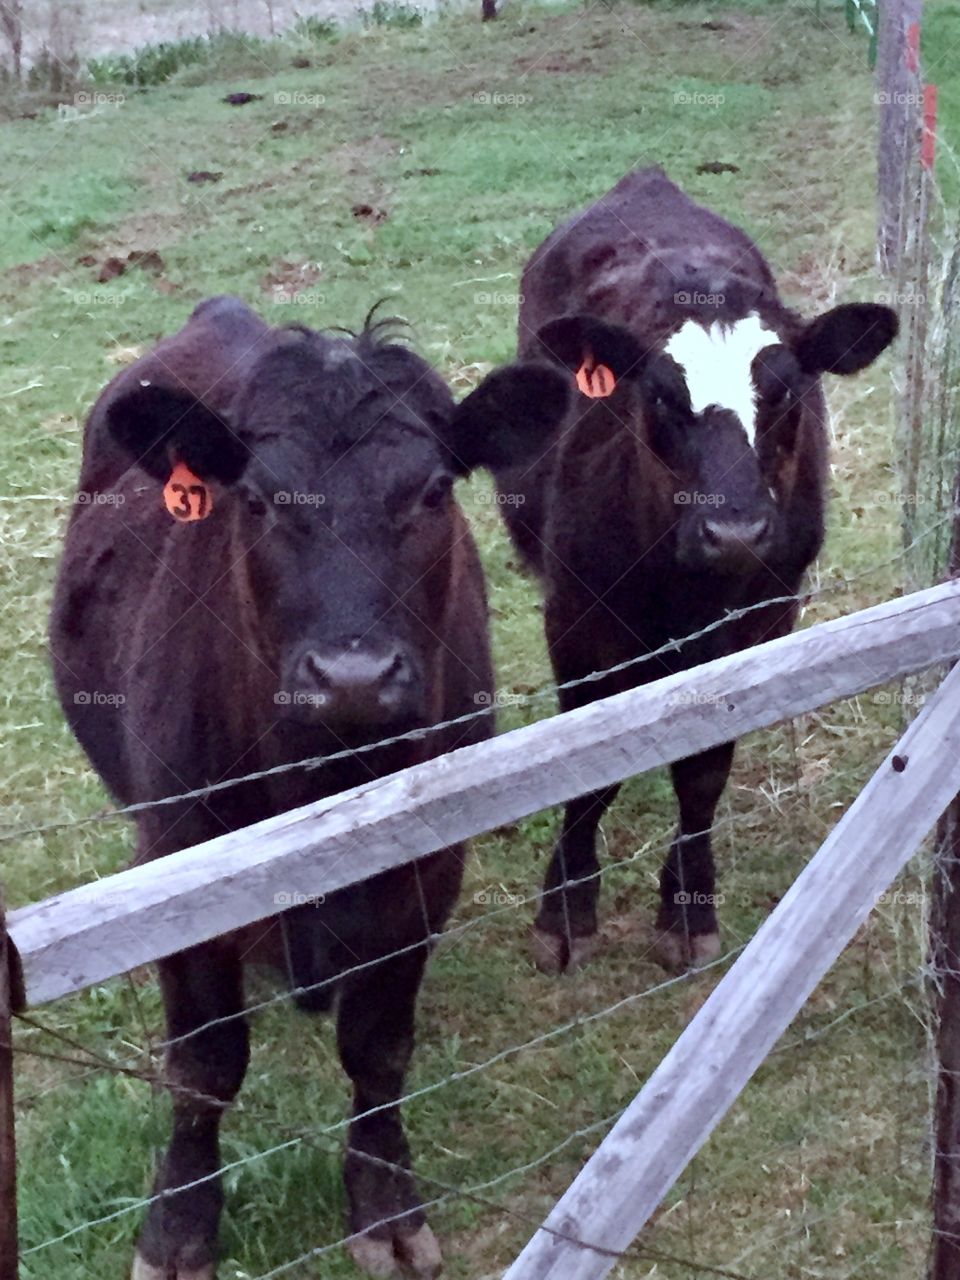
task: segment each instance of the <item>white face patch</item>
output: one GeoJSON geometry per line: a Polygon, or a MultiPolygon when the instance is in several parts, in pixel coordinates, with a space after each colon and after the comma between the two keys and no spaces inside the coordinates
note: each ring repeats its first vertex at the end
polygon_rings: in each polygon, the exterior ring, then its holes
{"type": "Polygon", "coordinates": [[[776,332],[763,326],[755,313],[730,325],[715,322],[706,330],[698,321],[688,320],[670,339],[664,349],[683,369],[694,412],[699,414],[710,405],[717,405],[735,413],[743,426],[752,447],[756,433],[756,395],[751,369],[753,359],[764,347],[781,342],[776,332]]]}

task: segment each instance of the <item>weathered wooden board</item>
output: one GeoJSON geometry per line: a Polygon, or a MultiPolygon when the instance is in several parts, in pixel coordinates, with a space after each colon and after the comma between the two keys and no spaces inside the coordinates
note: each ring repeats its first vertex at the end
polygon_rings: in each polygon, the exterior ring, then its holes
{"type": "Polygon", "coordinates": [[[952,582],[787,636],[464,749],[361,787],[10,913],[7,926],[21,957],[28,1004],[38,1004],[88,986],[165,955],[282,911],[292,894],[325,894],[533,812],[893,679],[960,655],[960,584],[952,582]]]}

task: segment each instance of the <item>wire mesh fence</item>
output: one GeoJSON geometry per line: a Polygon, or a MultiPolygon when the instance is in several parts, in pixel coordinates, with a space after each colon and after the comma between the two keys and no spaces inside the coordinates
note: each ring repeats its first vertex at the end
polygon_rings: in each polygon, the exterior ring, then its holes
{"type": "MultiPolygon", "coordinates": [[[[422,1123],[426,1149],[418,1154],[417,1173],[429,1207],[443,1235],[489,1218],[502,1233],[506,1250],[533,1227],[573,1164],[611,1123],[719,973],[728,965],[831,824],[836,810],[826,759],[812,769],[805,747],[828,723],[838,740],[864,722],[854,701],[842,710],[778,732],[765,778],[742,782],[713,828],[723,862],[725,954],[704,972],[664,978],[651,958],[655,936],[638,924],[640,905],[670,844],[669,824],[652,838],[646,821],[634,817],[636,842],[624,848],[622,828],[600,871],[609,912],[604,980],[598,988],[537,979],[527,995],[544,1006],[504,1019],[510,984],[529,980],[522,941],[537,892],[538,866],[518,866],[507,881],[494,851],[480,847],[469,876],[464,909],[437,943],[421,1038],[428,1058],[401,1100],[410,1113],[415,1144],[422,1123]],[[765,857],[762,844],[772,830],[787,828],[794,861],[765,857]],[[576,1097],[583,1061],[591,1061],[597,1097],[576,1097]],[[450,1144],[463,1114],[472,1118],[462,1143],[450,1144]],[[464,1053],[465,1033],[482,1051],[464,1053]],[[487,956],[495,956],[492,1000],[487,956]]],[[[277,1020],[298,990],[277,991],[259,981],[244,1012],[268,1042],[232,1117],[221,1175],[254,1202],[288,1201],[284,1162],[321,1170],[326,1226],[299,1251],[264,1240],[261,1270],[233,1269],[237,1276],[338,1274],[345,1236],[335,1226],[339,1203],[331,1166],[348,1122],[331,1104],[338,1070],[321,1030],[308,1033],[319,1070],[290,1060],[289,1031],[277,1020]],[[323,1124],[284,1114],[271,1095],[290,1096],[293,1080],[301,1096],[318,1087],[323,1124]]],[[[91,993],[111,1007],[111,1017],[95,1036],[64,1029],[58,1011],[24,1015],[14,1043],[18,1058],[48,1073],[37,1088],[32,1080],[22,1095],[23,1127],[55,1115],[53,1143],[75,1097],[106,1091],[130,1128],[146,1102],[155,1143],[162,1132],[159,1091],[168,1087],[157,1001],[136,977],[115,985],[115,994],[91,993]]],[[[624,1274],[763,1274],[774,1254],[788,1247],[798,1258],[818,1256],[832,1215],[815,1213],[809,1202],[821,1184],[807,1165],[801,1179],[806,1227],[786,1234],[775,1225],[743,1245],[736,1261],[718,1251],[696,1223],[697,1209],[738,1183],[723,1162],[739,1165],[741,1156],[721,1136],[722,1161],[700,1156],[649,1235],[618,1262],[624,1274]]],[[[795,1057],[816,1058],[815,1073],[829,1060],[828,1042],[897,1005],[915,1011],[920,976],[916,950],[904,947],[904,920],[917,921],[920,890],[909,887],[879,908],[894,929],[881,928],[883,945],[859,944],[883,957],[883,991],[876,993],[871,963],[844,957],[837,996],[805,1015],[798,1034],[780,1051],[795,1089],[795,1057]]],[[[24,1275],[95,1274],[102,1248],[121,1247],[154,1197],[94,1193],[86,1186],[75,1222],[24,1221],[24,1275]]],[[[903,1039],[917,1039],[901,1014],[895,1056],[902,1076],[887,1100],[898,1099],[899,1162],[886,1179],[915,1210],[909,1228],[900,1216],[894,1244],[877,1244],[873,1266],[886,1265],[891,1254],[914,1251],[923,1235],[917,1093],[928,1094],[928,1077],[906,1071],[903,1039]]],[[[760,1160],[761,1182],[804,1158],[791,1134],[760,1160]]],[[[809,1146],[819,1104],[812,1093],[804,1102],[809,1146]]],[[[10,842],[37,838],[29,829],[7,834],[10,842]]],[[[898,708],[894,694],[880,695],[875,706],[898,708]]],[[[730,1118],[732,1129],[742,1128],[750,1107],[730,1118]]],[[[497,833],[490,840],[509,844],[512,833],[497,833]]],[[[831,1144],[820,1141],[815,1168],[831,1144]]],[[[142,1158],[128,1161],[148,1177],[142,1158]]]]}

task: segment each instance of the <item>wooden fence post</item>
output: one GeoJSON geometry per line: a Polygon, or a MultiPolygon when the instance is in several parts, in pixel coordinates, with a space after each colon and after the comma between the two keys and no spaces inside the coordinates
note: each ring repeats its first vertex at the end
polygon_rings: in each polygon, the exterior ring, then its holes
{"type": "Polygon", "coordinates": [[[686,1165],[714,1129],[810,994],[944,811],[960,782],[960,669],[955,666],[715,989],[507,1272],[502,1280],[603,1280],[646,1223],[686,1165]]]}
{"type": "Polygon", "coordinates": [[[12,1014],[18,1003],[16,992],[19,984],[15,972],[14,951],[6,932],[3,895],[0,891],[0,1280],[18,1280],[18,1236],[13,1054],[12,1045],[12,1014]]]}
{"type": "Polygon", "coordinates": [[[918,34],[923,0],[885,0],[876,10],[878,48],[875,83],[880,125],[878,157],[878,257],[881,270],[888,278],[896,275],[903,244],[903,222],[908,171],[911,165],[919,104],[915,100],[919,75],[911,60],[915,52],[911,42],[918,34]]]}
{"type": "Polygon", "coordinates": [[[960,797],[955,798],[940,824],[931,903],[931,954],[935,987],[934,1012],[937,1022],[935,1035],[938,1063],[934,1132],[933,1232],[929,1273],[930,1280],[960,1280],[960,797]]]}
{"type": "MultiPolygon", "coordinates": [[[[929,1257],[929,1280],[960,1280],[960,796],[956,796],[944,814],[938,827],[930,910],[930,956],[934,988],[933,1013],[936,1020],[935,1037],[938,1073],[934,1115],[933,1236],[929,1257]]],[[[956,504],[960,496],[960,470],[954,484],[955,511],[948,565],[949,576],[960,574],[960,508],[956,504]]]]}

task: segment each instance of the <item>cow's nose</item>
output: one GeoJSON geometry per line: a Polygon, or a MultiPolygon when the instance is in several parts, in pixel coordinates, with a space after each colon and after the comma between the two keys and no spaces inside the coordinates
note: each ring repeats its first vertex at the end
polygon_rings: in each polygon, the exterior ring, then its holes
{"type": "Polygon", "coordinates": [[[723,520],[712,517],[703,517],[700,528],[702,552],[709,563],[733,570],[756,568],[758,560],[768,551],[771,541],[772,519],[765,515],[754,519],[729,519],[723,520]]]}
{"type": "Polygon", "coordinates": [[[352,646],[346,649],[310,648],[303,653],[296,667],[296,690],[291,700],[312,711],[311,717],[329,724],[366,726],[385,725],[416,715],[416,686],[413,663],[400,647],[380,652],[352,646]]]}

